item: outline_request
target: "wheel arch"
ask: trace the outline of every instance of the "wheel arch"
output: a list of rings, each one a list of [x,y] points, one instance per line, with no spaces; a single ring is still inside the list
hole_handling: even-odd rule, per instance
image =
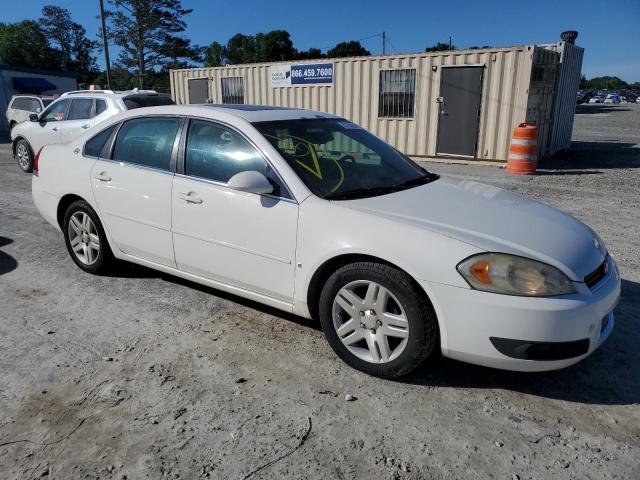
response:
[[[16,153],[16,149],[17,145],[20,140],[24,140],[27,144],[28,147],[32,154],[33,155],[34,154],[33,149],[30,143],[24,136],[20,135],[17,135],[12,142],[12,153],[15,158]]]
[[[69,206],[76,201],[85,201],[87,200],[76,194],[67,194],[60,198],[57,208],[56,215],[56,219],[59,226],[62,231],[63,229],[63,223],[65,214]]]
[[[308,310],[312,319],[318,320],[319,299],[322,289],[327,280],[335,271],[344,266],[352,263],[361,262],[373,262],[378,263],[392,267],[408,275],[414,283],[420,293],[431,307],[438,323],[439,322],[435,307],[432,301],[416,279],[405,269],[391,262],[379,257],[373,255],[356,253],[345,253],[333,257],[327,260],[318,267],[313,274],[308,285],[306,297]]]

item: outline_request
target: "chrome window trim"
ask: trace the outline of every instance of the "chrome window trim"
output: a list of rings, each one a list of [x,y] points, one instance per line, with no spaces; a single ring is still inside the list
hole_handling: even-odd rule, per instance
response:
[[[190,115],[188,120],[192,119],[206,121],[222,125],[240,135],[243,139],[247,141],[252,148],[262,157],[265,162],[273,171],[283,187],[287,192],[291,198],[267,194],[263,195],[284,200],[292,201],[297,204],[299,203],[293,194],[291,190],[279,172],[262,149],[257,146],[249,137],[234,126],[220,120],[197,116]],[[198,179],[208,181],[212,183],[227,187],[227,183],[222,182],[189,175],[186,174],[187,146],[190,124],[184,129],[185,143],[184,153],[182,158],[183,166],[183,171],[186,173],[181,175],[190,178]]]
[[[115,160],[101,157],[97,158],[93,157],[87,157],[90,158],[94,158],[94,159],[110,163],[115,165],[126,166],[136,168],[143,170],[148,170],[154,172],[161,173],[172,176],[175,176],[175,173],[169,170],[152,167],[142,165],[128,162],[119,160]]]

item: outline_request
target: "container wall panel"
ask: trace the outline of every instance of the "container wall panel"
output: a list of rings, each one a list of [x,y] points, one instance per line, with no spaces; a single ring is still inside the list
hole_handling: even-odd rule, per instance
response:
[[[414,156],[435,156],[438,125],[439,105],[436,101],[439,95],[442,65],[464,65],[483,66],[484,70],[477,159],[506,160],[511,132],[515,124],[524,121],[527,111],[527,102],[533,50],[532,45],[524,47],[352,58],[321,60],[334,64],[334,76],[332,85],[298,85],[272,88],[270,77],[270,64],[240,65],[202,69],[175,70],[171,72],[172,95],[176,103],[188,103],[186,83],[189,78],[209,77],[210,97],[214,103],[222,103],[220,79],[224,77],[244,77],[245,103],[314,109],[342,116],[362,126],[407,154]],[[380,70],[415,69],[415,90],[413,98],[413,117],[393,118],[379,117]]]

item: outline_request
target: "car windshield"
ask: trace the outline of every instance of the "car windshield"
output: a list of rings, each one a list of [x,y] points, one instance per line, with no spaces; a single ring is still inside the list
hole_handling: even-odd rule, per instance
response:
[[[252,123],[257,129],[279,152],[313,193],[322,198],[336,200],[344,200],[382,195],[424,184],[437,179],[437,175],[428,172],[387,144],[362,128],[344,119],[331,118],[286,120]]]

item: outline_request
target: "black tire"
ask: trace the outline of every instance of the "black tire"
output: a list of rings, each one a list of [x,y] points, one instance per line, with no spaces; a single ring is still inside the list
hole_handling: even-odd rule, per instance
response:
[[[323,288],[319,302],[319,316],[323,331],[328,342],[339,357],[352,367],[373,376],[384,378],[397,378],[408,374],[423,363],[439,344],[439,332],[435,312],[425,294],[409,275],[391,266],[373,262],[358,262],[341,267],[330,276]],[[348,284],[360,280],[373,281],[390,291],[396,297],[405,313],[409,327],[408,341],[402,353],[396,358],[385,363],[373,363],[362,359],[350,352],[340,339],[334,326],[332,314],[334,299],[341,288]]]
[[[18,164],[22,171],[26,173],[32,173],[33,169],[34,154],[28,142],[24,139],[20,139],[16,144],[15,150],[16,154],[15,156]],[[26,151],[26,158],[22,162],[20,157],[19,150],[24,148]]]
[[[108,243],[106,235],[98,216],[89,204],[83,200],[79,200],[72,203],[66,210],[63,221],[63,234],[68,252],[76,265],[86,272],[94,274],[102,274],[106,273],[112,269],[115,263],[115,259]],[[69,230],[70,230],[69,224],[73,215],[80,212],[85,213],[92,221],[98,236],[100,246],[97,257],[93,263],[89,265],[80,260],[72,248]]]

